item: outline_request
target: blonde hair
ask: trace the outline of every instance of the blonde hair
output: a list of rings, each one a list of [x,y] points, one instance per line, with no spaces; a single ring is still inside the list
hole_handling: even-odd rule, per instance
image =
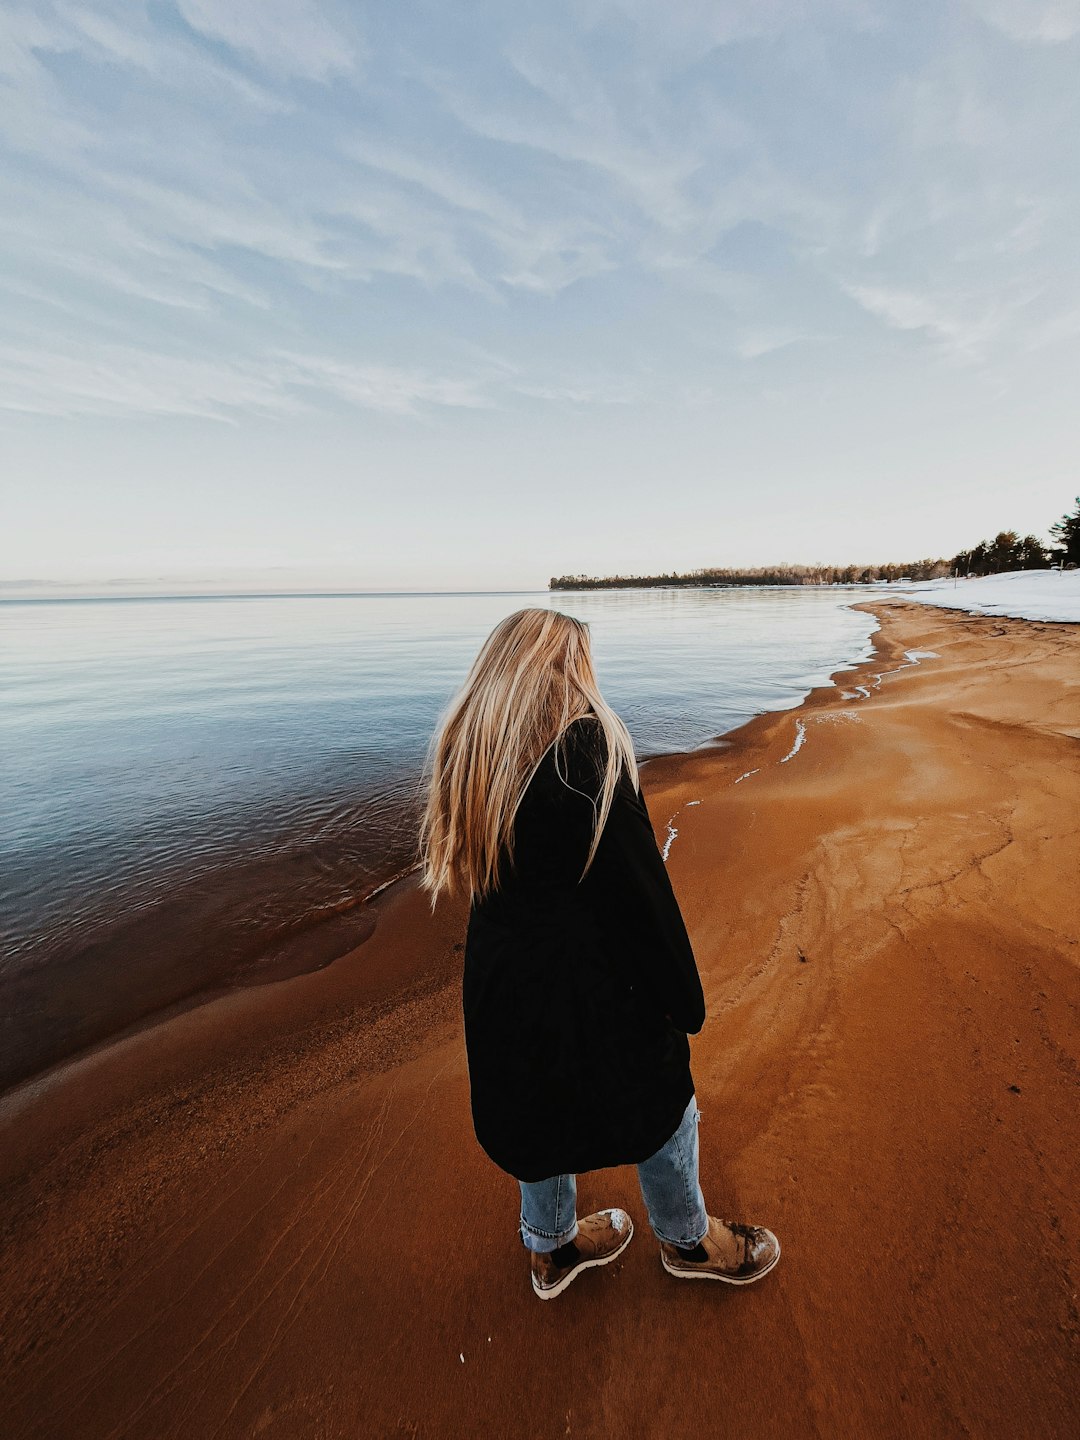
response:
[[[422,889],[430,891],[432,911],[441,892],[480,898],[499,888],[499,864],[503,848],[513,860],[513,828],[518,807],[545,754],[574,720],[591,712],[597,717],[607,742],[603,785],[594,807],[595,828],[581,879],[592,864],[623,765],[637,789],[638,773],[632,740],[626,727],[600,694],[593,665],[587,623],[547,608],[525,608],[502,619],[485,641],[459,692],[450,700],[430,741],[424,768],[419,844]]]

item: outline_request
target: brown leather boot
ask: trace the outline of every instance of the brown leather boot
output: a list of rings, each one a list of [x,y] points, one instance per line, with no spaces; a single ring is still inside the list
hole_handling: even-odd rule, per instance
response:
[[[617,1258],[625,1249],[633,1235],[633,1226],[630,1216],[620,1208],[611,1208],[593,1214],[578,1221],[578,1232],[575,1239],[554,1252],[530,1254],[533,1291],[542,1299],[547,1300],[560,1293],[585,1269],[607,1264]]]
[[[776,1236],[767,1228],[724,1221],[710,1215],[708,1230],[698,1248],[698,1254],[692,1258],[672,1244],[661,1242],[661,1258],[665,1270],[679,1278],[698,1278],[719,1280],[729,1284],[744,1285],[760,1279],[776,1265],[780,1256],[780,1245]]]

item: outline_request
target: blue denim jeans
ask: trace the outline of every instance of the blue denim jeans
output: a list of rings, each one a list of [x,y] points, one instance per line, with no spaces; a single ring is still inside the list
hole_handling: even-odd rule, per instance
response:
[[[675,1132],[659,1150],[637,1166],[638,1179],[653,1231],[659,1239],[688,1248],[697,1244],[708,1231],[708,1218],[698,1178],[698,1124],[701,1117],[693,1095]],[[577,1234],[575,1175],[559,1175],[537,1182],[519,1182],[521,1193],[520,1234],[527,1249],[539,1253],[549,1252],[572,1240]]]

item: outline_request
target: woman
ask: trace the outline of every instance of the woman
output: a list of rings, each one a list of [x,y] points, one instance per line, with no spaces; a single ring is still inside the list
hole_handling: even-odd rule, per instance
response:
[[[464,967],[463,1006],[474,1125],[478,1141],[493,1161],[520,1182],[520,1235],[529,1254],[533,1289],[544,1300],[559,1294],[583,1270],[613,1261],[629,1244],[634,1226],[624,1210],[613,1208],[576,1218],[576,1173],[634,1163],[664,1268],[675,1277],[748,1284],[766,1274],[779,1258],[779,1243],[768,1229],[721,1221],[707,1214],[698,1181],[698,1121],[687,1036],[704,1025],[705,1007],[695,959],[642,796],[631,736],[598,691],[586,624],[554,610],[528,607],[503,619],[491,633],[432,739],[426,769],[426,805],[419,832],[423,887],[432,895],[464,893],[471,901]]]

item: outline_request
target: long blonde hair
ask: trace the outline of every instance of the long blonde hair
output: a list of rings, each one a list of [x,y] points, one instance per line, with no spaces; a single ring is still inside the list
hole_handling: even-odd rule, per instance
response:
[[[432,911],[441,892],[480,898],[499,888],[499,864],[503,847],[512,861],[514,821],[521,799],[546,752],[577,717],[594,713],[606,737],[605,779],[597,801],[594,831],[582,878],[592,864],[623,765],[636,789],[639,775],[632,740],[625,726],[599,693],[586,622],[547,608],[524,608],[502,619],[485,641],[459,692],[450,701],[429,744],[422,783],[424,794],[419,836],[421,888],[430,891]]]

